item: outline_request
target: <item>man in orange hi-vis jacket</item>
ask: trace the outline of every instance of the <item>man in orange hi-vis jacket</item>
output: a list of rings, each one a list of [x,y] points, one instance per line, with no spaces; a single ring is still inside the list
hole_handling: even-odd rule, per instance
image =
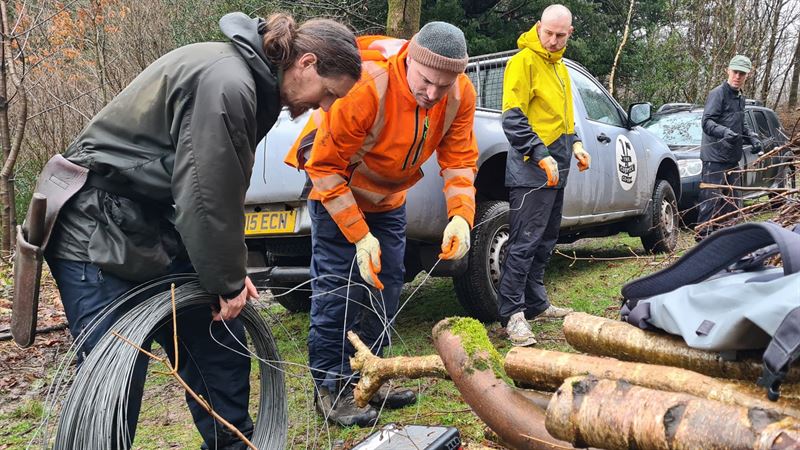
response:
[[[358,38],[364,60],[361,81],[326,113],[316,111],[295,147],[314,144],[304,167],[313,185],[307,204],[312,221],[312,302],[310,330],[308,340],[310,365],[317,389],[316,407],[328,420],[343,425],[371,426],[377,419],[377,411],[370,405],[360,409],[353,402],[352,385],[355,381],[348,361],[354,351],[344,334],[351,329],[377,354],[390,342],[390,328],[397,310],[405,272],[404,264],[406,220],[405,203],[406,191],[424,176],[419,168],[436,151],[444,186],[449,223],[444,232],[441,259],[458,259],[467,254],[475,211],[474,184],[478,151],[473,129],[475,90],[465,72],[468,58],[464,34],[455,26],[442,22],[430,22],[409,41],[376,36]],[[401,407],[417,401],[413,391],[383,388],[370,402],[379,407]],[[287,158],[287,163],[296,156],[294,149]],[[364,282],[375,287],[371,295]]]

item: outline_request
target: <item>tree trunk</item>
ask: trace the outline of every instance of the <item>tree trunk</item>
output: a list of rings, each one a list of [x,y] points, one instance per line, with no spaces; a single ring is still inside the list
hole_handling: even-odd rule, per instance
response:
[[[630,0],[630,3],[627,17],[622,39],[615,55],[609,78],[609,92],[613,97],[615,94],[615,88],[614,84],[616,71],[623,48],[627,42],[635,0]]]
[[[2,133],[2,141],[4,161],[0,173],[0,182],[3,186],[0,190],[0,198],[3,202],[2,221],[3,236],[2,241],[2,250],[10,252],[15,244],[15,227],[16,223],[15,194],[13,177],[16,160],[20,150],[27,120],[27,93],[22,81],[15,69],[10,40],[7,36],[9,30],[6,0],[0,0],[0,19],[2,31],[2,51],[0,57],[0,95],[5,103],[8,96],[8,78],[12,81],[15,86],[19,107],[13,142],[10,135],[9,118],[9,104],[4,104],[0,116],[0,133]],[[25,46],[19,45],[20,49]],[[20,58],[25,58],[21,54]]]
[[[575,446],[594,445],[609,449],[625,450],[634,448],[645,449],[773,449],[797,448],[800,443],[800,423],[796,419],[758,408],[741,408],[684,394],[659,391],[636,386],[623,381],[598,379],[592,376],[568,378],[553,397],[547,409],[546,428],[555,437],[570,442]]]
[[[773,409],[783,414],[799,418],[798,399],[788,399],[785,395],[776,402],[767,400],[762,389],[758,389],[755,385],[744,385],[723,381],[684,369],[658,365],[624,362],[611,358],[597,357],[579,354],[555,352],[530,348],[512,348],[506,356],[504,366],[507,374],[516,381],[531,384],[534,389],[554,391],[568,378],[586,374],[607,379],[622,380],[647,388],[687,394],[736,406],[751,408]]]
[[[473,319],[443,319],[433,329],[434,344],[451,378],[456,385],[464,400],[487,425],[510,447],[516,449],[546,450],[572,448],[569,444],[551,437],[544,426],[544,413],[535,402],[500,378],[488,361],[492,359],[491,351],[493,350],[482,325]],[[482,331],[482,336],[466,335],[460,331],[462,321],[474,321]],[[478,339],[490,348],[485,350],[484,345],[474,345]]]
[[[792,76],[790,87],[788,105],[791,110],[797,105],[798,90],[798,86],[800,79],[800,29],[798,29],[798,35],[796,47],[794,54],[793,62],[794,66]]]
[[[409,39],[419,30],[420,22],[421,0],[388,0],[388,7],[386,27],[386,34],[393,37]]]
[[[773,5],[774,9],[773,13],[769,44],[767,50],[767,56],[764,75],[761,92],[761,99],[766,106],[767,103],[771,82],[770,78],[774,59],[780,14],[783,4],[782,0],[776,0]]]
[[[7,161],[11,152],[11,145],[9,119],[8,115],[9,111],[8,96],[8,73],[6,59],[6,42],[8,34],[4,22],[0,16],[0,40],[0,84],[0,144],[2,147],[2,160],[4,164]],[[11,227],[10,212],[11,202],[9,198],[9,183],[8,179],[3,179],[0,175],[0,206],[3,210],[0,214],[0,229],[3,233],[0,237],[0,258],[10,254],[11,250],[11,235],[13,231]],[[0,0],[0,8],[5,8],[5,0]]]
[[[617,358],[623,360],[678,367],[715,377],[744,380],[755,382],[762,373],[762,362],[758,360],[730,361],[723,360],[718,353],[689,348],[681,337],[661,333],[644,331],[632,325],[619,321],[611,320],[582,313],[572,313],[565,318],[563,330],[568,343],[577,350],[586,353]],[[800,378],[800,368],[792,367],[787,375],[786,382],[797,382]]]

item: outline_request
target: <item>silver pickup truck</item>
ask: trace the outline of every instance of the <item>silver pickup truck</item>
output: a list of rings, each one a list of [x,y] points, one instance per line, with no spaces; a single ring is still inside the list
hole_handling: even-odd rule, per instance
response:
[[[579,173],[574,161],[566,189],[560,242],[571,242],[581,238],[605,236],[623,232],[640,237],[645,249],[654,252],[672,251],[677,243],[680,181],[676,159],[665,143],[638,125],[651,117],[650,104],[635,104],[626,112],[583,67],[566,59],[572,82],[576,129],[592,159],[592,169]],[[473,57],[466,71],[478,91],[474,128],[480,151],[476,181],[477,209],[470,253],[459,262],[437,261],[442,233],[447,223],[443,184],[435,158],[431,158],[422,166],[426,176],[410,190],[407,198],[408,240],[405,262],[409,281],[423,270],[437,276],[451,276],[460,302],[471,315],[486,322],[497,319],[497,285],[508,238],[508,192],[504,185],[506,153],[511,150],[501,126],[502,83],[505,63],[515,51]],[[305,203],[310,187],[306,174],[284,164],[283,159],[308,119],[307,114],[292,121],[284,110],[273,129],[257,147],[256,160],[246,201],[246,233],[251,277],[265,284],[278,294],[308,279],[310,256],[310,222]],[[310,306],[308,286],[276,298],[291,311],[308,310]]]

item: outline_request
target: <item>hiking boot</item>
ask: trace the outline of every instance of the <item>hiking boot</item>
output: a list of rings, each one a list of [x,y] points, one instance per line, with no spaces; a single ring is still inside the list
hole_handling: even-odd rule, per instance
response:
[[[369,402],[373,406],[376,408],[380,408],[385,407],[391,409],[397,409],[415,403],[417,399],[416,395],[412,390],[404,388],[391,388],[388,384],[384,384],[379,389],[372,397]]]
[[[547,309],[536,317],[537,319],[556,318],[562,318],[571,313],[575,311],[570,308],[563,308],[551,305]]]
[[[506,329],[509,338],[514,346],[528,346],[536,344],[536,341],[532,332],[530,324],[526,320],[523,312],[519,312],[512,315],[509,319]]]
[[[362,427],[372,426],[376,423],[378,416],[377,411],[369,405],[359,408],[355,403],[352,388],[346,388],[341,395],[329,392],[325,387],[320,387],[315,398],[315,404],[317,411],[321,414],[329,421],[344,427],[355,425]]]

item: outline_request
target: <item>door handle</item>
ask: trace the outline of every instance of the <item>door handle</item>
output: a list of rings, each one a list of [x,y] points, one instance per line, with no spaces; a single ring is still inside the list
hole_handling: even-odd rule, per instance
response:
[[[608,144],[611,140],[612,139],[605,134],[606,133],[602,133],[597,136],[597,140],[602,143]]]

